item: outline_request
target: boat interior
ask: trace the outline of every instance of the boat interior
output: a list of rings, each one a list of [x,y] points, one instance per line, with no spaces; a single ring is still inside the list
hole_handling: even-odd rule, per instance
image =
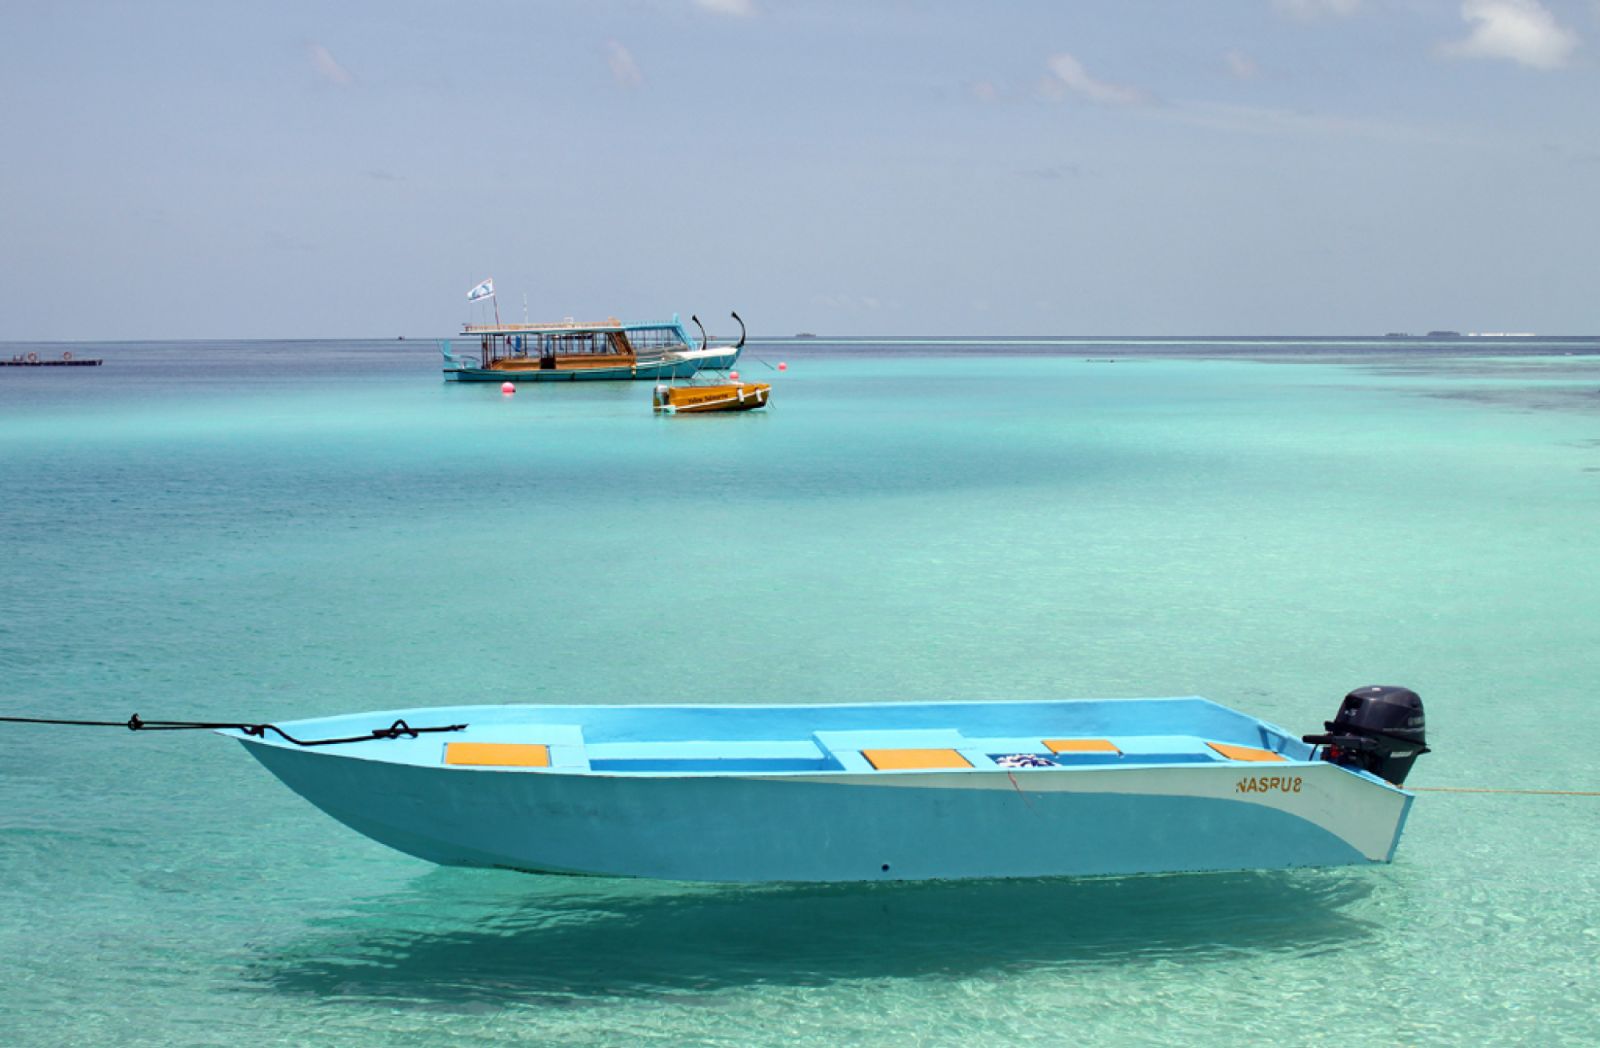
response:
[[[613,319],[602,324],[586,325],[467,325],[462,334],[479,336],[480,362],[485,369],[501,371],[569,370],[631,365],[640,359],[656,359],[668,352],[681,351],[690,348],[679,327],[672,325],[624,325]]]
[[[676,706],[588,707],[492,706],[395,711],[282,725],[298,737],[339,736],[402,720],[417,727],[440,722],[465,724],[462,731],[328,748],[348,755],[400,763],[509,771],[549,771],[583,774],[706,774],[1039,771],[1181,764],[1255,764],[1310,760],[1311,748],[1281,729],[1199,698],[1142,700],[783,707]]]

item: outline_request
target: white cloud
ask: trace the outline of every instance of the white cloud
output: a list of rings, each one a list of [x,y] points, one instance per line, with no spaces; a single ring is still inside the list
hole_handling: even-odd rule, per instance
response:
[[[320,44],[310,43],[307,47],[314,69],[327,82],[341,86],[346,86],[354,82],[354,76],[336,61],[327,48]]]
[[[694,0],[695,6],[708,13],[737,17],[749,17],[755,14],[756,10],[752,0]]]
[[[877,310],[884,304],[875,296],[868,296],[845,293],[821,294],[812,296],[812,303],[824,308],[839,310]]]
[[[992,103],[998,101],[1000,97],[1000,90],[992,81],[976,81],[968,86],[972,95],[980,101],[987,103]]]
[[[1579,44],[1579,39],[1574,32],[1558,24],[1550,12],[1535,0],[1465,0],[1461,8],[1462,18],[1473,26],[1468,38],[1441,45],[1441,52],[1452,57],[1506,59],[1537,69],[1554,69],[1562,67]]]
[[[1049,181],[1057,181],[1082,177],[1084,170],[1078,164],[1057,164],[1049,166],[1020,171],[1019,174],[1031,178]]]
[[[1272,6],[1281,13],[1303,20],[1311,20],[1322,16],[1347,17],[1357,12],[1361,6],[1361,0],[1272,0]]]
[[[638,88],[643,82],[643,75],[628,49],[616,39],[607,41],[607,61],[615,81],[624,88]]]
[[[1422,126],[1377,119],[1256,106],[1248,106],[1200,101],[1179,101],[1162,110],[1170,118],[1188,125],[1226,132],[1264,136],[1290,136],[1327,141],[1349,138],[1394,143],[1455,145],[1472,144],[1459,136]]]
[[[1048,62],[1049,75],[1041,85],[1041,89],[1050,97],[1060,97],[1064,89],[1103,104],[1120,105],[1136,104],[1145,100],[1146,96],[1137,89],[1098,80],[1089,75],[1080,62],[1072,54],[1062,53],[1051,57]]]
[[[1255,61],[1241,52],[1235,50],[1225,53],[1224,59],[1231,75],[1238,79],[1254,79],[1259,73],[1259,69]]]

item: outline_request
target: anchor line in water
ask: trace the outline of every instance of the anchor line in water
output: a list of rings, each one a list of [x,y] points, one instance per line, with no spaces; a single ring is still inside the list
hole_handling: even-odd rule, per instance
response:
[[[268,723],[209,722],[164,720],[144,720],[135,713],[126,721],[102,721],[15,717],[0,717],[0,722],[71,726],[120,727],[133,731],[169,731],[237,729],[252,737],[263,738],[270,731],[295,746],[310,747],[373,741],[381,739],[415,738],[424,733],[452,732],[464,730],[468,725],[462,724],[439,726],[413,727],[401,718],[388,727],[373,729],[367,734],[349,737],[307,740],[296,738],[275,725]]]
[[[1584,791],[1540,789],[1492,788],[1455,787],[1438,786],[1432,787],[1413,786],[1404,788],[1413,791],[1515,795],[1564,796],[1600,797],[1600,791]]]

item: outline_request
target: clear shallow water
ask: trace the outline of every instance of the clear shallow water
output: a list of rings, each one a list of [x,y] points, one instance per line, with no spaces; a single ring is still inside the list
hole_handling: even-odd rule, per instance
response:
[[[1314,730],[1358,683],[1409,683],[1429,701],[1431,754],[1414,784],[1596,790],[1600,473],[1600,343],[1034,340],[1027,346],[769,342],[744,373],[778,382],[771,412],[731,418],[653,418],[645,383],[499,392],[439,383],[430,342],[67,346],[108,362],[92,369],[0,369],[0,713],[272,719],[394,705],[494,701],[767,701],[1201,693],[1298,730]],[[1380,1043],[1592,1043],[1600,1038],[1600,799],[1423,793],[1393,866],[1362,870],[967,885],[709,888],[436,869],[355,837],[288,793],[233,745],[213,737],[0,726],[0,1042],[24,1044],[265,1042],[619,1044],[1055,1043],[1064,1035],[1099,1044],[1346,1040],[1365,1029]]]

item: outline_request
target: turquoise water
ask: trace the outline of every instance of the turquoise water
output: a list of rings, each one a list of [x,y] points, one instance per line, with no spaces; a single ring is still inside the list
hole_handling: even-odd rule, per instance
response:
[[[0,715],[276,719],[402,705],[503,702],[880,700],[1202,694],[1299,731],[1317,730],[1354,685],[1401,682],[1424,695],[1434,750],[1411,777],[1414,785],[1598,791],[1600,342],[1035,341],[1004,345],[769,342],[742,369],[776,385],[768,413],[657,419],[645,383],[499,390],[439,383],[431,343],[344,343],[67,346],[107,360],[100,369],[0,369]],[[1600,1041],[1600,798],[1423,792],[1392,866],[1357,870],[1013,883],[736,888],[564,879],[434,868],[353,835],[290,794],[232,743],[210,736],[0,725],[0,1044],[917,1044],[1310,1042],[1591,1044]]]

